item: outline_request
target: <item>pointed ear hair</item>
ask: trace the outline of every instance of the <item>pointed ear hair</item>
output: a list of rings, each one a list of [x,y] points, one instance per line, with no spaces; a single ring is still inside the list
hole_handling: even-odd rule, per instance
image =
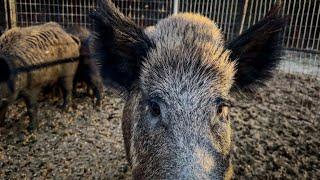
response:
[[[100,73],[106,84],[110,80],[126,90],[129,90],[133,83],[138,79],[142,62],[146,56],[150,48],[154,45],[141,28],[140,28],[132,21],[121,13],[110,0],[101,0],[98,4],[98,8],[93,12],[90,15],[94,22],[94,29],[93,48],[94,58],[97,59],[97,63],[100,67]]]
[[[231,56],[231,61],[237,61],[237,71],[235,75],[235,82],[232,90],[253,90],[257,86],[262,85],[264,81],[272,76],[272,70],[274,70],[279,62],[281,58],[281,37],[284,27],[286,23],[286,19],[280,16],[281,5],[279,4],[274,6],[273,6],[271,11],[260,21],[254,25],[231,42],[227,44],[227,48],[232,51]]]

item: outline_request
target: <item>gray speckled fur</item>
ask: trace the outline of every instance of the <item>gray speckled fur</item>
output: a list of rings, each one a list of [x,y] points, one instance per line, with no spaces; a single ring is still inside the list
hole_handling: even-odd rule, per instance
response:
[[[259,80],[265,80],[277,63],[279,47],[276,38],[283,26],[283,21],[277,16],[278,8],[263,20],[252,27],[242,35],[230,43],[225,43],[221,32],[211,20],[200,15],[187,13],[175,15],[162,20],[157,25],[147,28],[144,32],[118,10],[110,0],[101,0],[99,7],[92,16],[96,26],[95,48],[103,78],[112,80],[119,84],[121,90],[125,90],[126,104],[123,111],[122,127],[126,152],[128,160],[133,167],[133,179],[231,179],[233,175],[233,169],[230,160],[230,155],[232,151],[232,137],[231,122],[228,115],[228,108],[220,103],[229,97],[230,90],[234,90],[236,86],[243,88],[249,85],[254,85]],[[230,47],[229,51],[226,47]]]
[[[179,179],[194,178],[207,179],[211,177],[220,178],[224,178],[224,173],[229,166],[229,159],[216,150],[210,141],[213,137],[208,137],[211,133],[210,119],[216,116],[213,102],[216,97],[225,95],[226,93],[217,88],[222,80],[216,70],[209,73],[202,73],[206,66],[212,66],[204,60],[205,53],[200,52],[203,45],[209,42],[215,45],[216,51],[222,54],[227,52],[223,50],[223,40],[219,30],[211,22],[211,26],[188,19],[189,14],[185,14],[163,20],[158,23],[152,31],[148,30],[147,35],[156,42],[156,48],[148,53],[147,60],[143,66],[140,81],[139,89],[132,92],[124,110],[123,123],[124,136],[129,159],[132,163],[133,167],[134,175],[137,179],[141,177],[148,178],[172,178]],[[153,98],[158,97],[162,99],[165,103],[162,108],[166,116],[159,122],[154,122],[149,118],[145,119],[146,111],[141,103],[146,99]],[[206,172],[200,164],[196,153],[197,149],[201,149],[213,158],[215,166],[208,164],[210,170]],[[197,59],[201,59],[202,57],[204,69],[200,69]],[[217,36],[208,36],[212,31],[217,32]],[[203,29],[199,33],[195,33],[195,29]],[[232,63],[227,64],[232,68]],[[172,67],[174,63],[178,67]],[[222,128],[217,125],[216,128]]]

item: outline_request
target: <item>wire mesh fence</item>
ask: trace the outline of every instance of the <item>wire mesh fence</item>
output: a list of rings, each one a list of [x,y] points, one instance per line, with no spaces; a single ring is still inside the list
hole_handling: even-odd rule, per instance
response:
[[[243,6],[244,14],[239,32],[247,29],[266,15],[268,11],[272,8],[272,4],[278,1],[282,3],[282,15],[288,18],[287,25],[283,34],[283,38],[282,45],[287,50],[283,52],[283,60],[280,69],[292,73],[302,73],[311,75],[320,79],[320,25],[320,0],[249,0],[245,0]]]
[[[287,4],[283,9],[287,11],[283,13],[291,16],[291,20],[288,26],[287,31],[285,35],[285,47],[292,49],[308,50],[320,52],[320,18],[319,20],[320,14],[320,0],[316,0],[314,1],[303,1],[298,4]],[[290,13],[294,8],[297,13]]]
[[[272,8],[272,4],[280,0],[113,0],[117,7],[126,15],[133,19],[139,25],[144,27],[156,24],[158,21],[176,12],[191,12],[203,14],[213,20],[221,28],[225,35],[227,41],[232,39],[265,16],[268,11]],[[308,73],[317,71],[311,74],[320,78],[319,71],[320,67],[319,63],[320,45],[320,0],[281,0],[283,5],[282,15],[289,17],[288,23],[283,35],[283,46],[286,50],[283,56],[285,60],[280,68],[290,72],[297,72]],[[90,27],[92,23],[88,15],[91,10],[96,7],[97,0],[2,0],[5,7],[5,16],[7,16],[8,27],[19,26],[27,26],[44,23],[50,21],[54,21],[58,22],[64,26],[80,25]],[[299,68],[303,69],[298,71]]]
[[[316,53],[311,53],[299,51],[294,51],[288,50],[283,52],[282,60],[279,68],[284,71],[296,74],[307,74],[313,77],[320,78],[320,54]]]
[[[242,10],[242,0],[210,0],[206,1],[198,0],[181,0],[179,3],[179,12],[190,12],[199,13],[213,20],[221,28],[224,33],[227,40],[233,39],[236,35],[238,35],[241,16]]]
[[[113,0],[113,1],[118,8],[126,15],[131,18],[140,26],[144,27],[156,24],[159,20],[164,18],[170,15],[174,12],[174,1],[172,0]]]
[[[86,27],[91,25],[91,21],[88,14],[92,9],[96,7],[96,0],[79,0],[75,1],[71,0],[15,0],[15,10],[16,26],[26,26],[35,25],[50,21],[54,21],[58,22],[64,26],[81,25]]]

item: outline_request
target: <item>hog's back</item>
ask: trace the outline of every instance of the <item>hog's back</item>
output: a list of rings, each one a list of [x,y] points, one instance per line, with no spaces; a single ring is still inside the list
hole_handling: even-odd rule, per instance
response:
[[[24,72],[20,73],[16,76],[17,88],[45,86],[51,83],[55,83],[58,79],[73,76],[78,66],[78,61],[70,61],[70,59],[79,57],[80,41],[79,39],[65,32],[59,24],[52,22],[41,25],[23,28],[14,28],[8,31],[0,37],[0,53],[5,56],[12,57],[18,57],[9,59],[12,60],[11,64],[13,64],[15,69],[28,69]],[[36,67],[38,68],[31,68]]]

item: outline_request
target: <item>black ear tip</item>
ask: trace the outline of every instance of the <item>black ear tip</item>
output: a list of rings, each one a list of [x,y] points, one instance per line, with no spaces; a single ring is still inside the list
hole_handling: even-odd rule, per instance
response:
[[[274,4],[271,8],[271,9],[268,13],[266,17],[276,17],[281,16],[281,12],[283,5],[282,7],[282,2],[281,2]]]
[[[266,18],[272,18],[277,20],[281,23],[282,23],[283,26],[287,25],[287,24],[289,21],[291,17],[289,15],[285,15],[280,12],[283,10],[283,2],[281,1],[277,3],[272,6],[271,9],[266,16]]]

